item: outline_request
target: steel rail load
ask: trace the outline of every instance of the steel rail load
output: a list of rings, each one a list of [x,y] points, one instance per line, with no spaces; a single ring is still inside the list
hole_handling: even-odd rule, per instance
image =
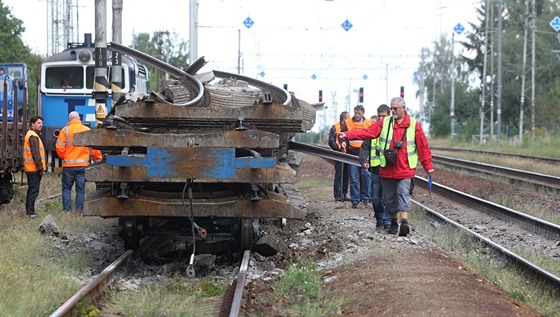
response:
[[[97,190],[86,199],[84,210],[85,216],[118,217],[126,247],[135,248],[142,237],[152,235],[169,235],[169,245],[162,247],[164,251],[217,252],[238,249],[249,249],[259,234],[259,218],[300,218],[306,214],[292,203],[283,192],[282,184],[294,183],[295,173],[288,164],[293,156],[287,144],[295,134],[310,130],[315,122],[315,108],[286,91],[275,86],[242,76],[216,71],[200,74],[193,74],[170,68],[162,62],[127,48],[127,55],[161,69],[172,69],[175,79],[166,81],[162,91],[143,96],[131,95],[116,103],[103,125],[75,136],[75,145],[90,146],[106,153],[105,162],[89,167],[86,172],[87,181],[96,183]],[[123,49],[113,44],[113,49]]]

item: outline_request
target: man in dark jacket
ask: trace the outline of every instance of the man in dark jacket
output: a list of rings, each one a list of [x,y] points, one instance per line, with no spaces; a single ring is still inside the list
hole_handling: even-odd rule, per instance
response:
[[[347,165],[339,161],[335,161],[335,175],[333,187],[333,192],[335,201],[342,201],[347,200],[347,196],[349,184],[349,178]],[[329,132],[329,136],[328,143],[330,148],[335,151],[342,152],[346,152],[346,142],[341,142],[335,132],[340,132],[347,131],[345,120],[350,118],[350,114],[346,111],[343,111],[340,115],[339,122],[333,124]]]
[[[367,168],[371,172],[372,186],[372,203],[376,220],[376,226],[378,230],[384,229],[388,230],[390,228],[391,218],[385,209],[385,204],[382,197],[382,190],[381,179],[379,175],[380,166],[379,151],[379,138],[368,141],[364,141],[360,150],[359,160],[362,167]],[[371,117],[372,124],[390,115],[390,108],[386,104],[382,104],[377,109],[377,115]]]
[[[43,175],[46,173],[46,158],[44,146],[39,136],[43,126],[43,118],[39,116],[33,116],[30,120],[30,128],[26,134],[24,140],[23,158],[24,160],[24,170],[27,176],[28,186],[26,201],[26,214],[32,219],[36,218],[35,207],[35,201],[39,194],[41,180]]]

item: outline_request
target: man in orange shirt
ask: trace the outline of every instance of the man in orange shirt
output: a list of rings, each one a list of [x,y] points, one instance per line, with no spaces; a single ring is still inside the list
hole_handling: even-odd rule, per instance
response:
[[[90,130],[89,128],[82,124],[78,112],[73,111],[69,113],[69,121],[66,127],[61,130],[56,143],[56,150],[59,157],[63,160],[62,164],[63,168],[62,175],[62,191],[63,209],[66,211],[71,211],[71,192],[73,184],[76,183],[76,195],[75,199],[76,211],[80,213],[83,211],[83,207],[85,196],[85,168],[89,165],[91,160],[99,161],[103,159],[100,151],[86,147],[74,146],[74,134]]]

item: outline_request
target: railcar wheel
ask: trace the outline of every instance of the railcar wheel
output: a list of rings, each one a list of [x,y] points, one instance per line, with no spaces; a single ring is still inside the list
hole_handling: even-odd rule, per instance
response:
[[[7,173],[0,177],[0,204],[6,204],[10,202],[14,195],[14,190],[12,182],[12,177],[11,173]]]
[[[241,249],[244,250],[249,250],[252,248],[254,241],[255,236],[254,231],[252,220],[251,218],[243,218],[241,221]]]
[[[122,228],[121,236],[124,242],[126,249],[130,249],[134,250],[138,248],[139,244],[139,233],[137,227],[136,218],[126,218],[122,220]]]

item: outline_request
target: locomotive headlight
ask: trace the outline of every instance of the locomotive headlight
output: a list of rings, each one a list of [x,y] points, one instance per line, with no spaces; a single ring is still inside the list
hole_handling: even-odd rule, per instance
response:
[[[80,50],[78,57],[80,61],[80,62],[85,63],[89,62],[91,59],[91,53],[87,50],[82,50],[81,52]]]

